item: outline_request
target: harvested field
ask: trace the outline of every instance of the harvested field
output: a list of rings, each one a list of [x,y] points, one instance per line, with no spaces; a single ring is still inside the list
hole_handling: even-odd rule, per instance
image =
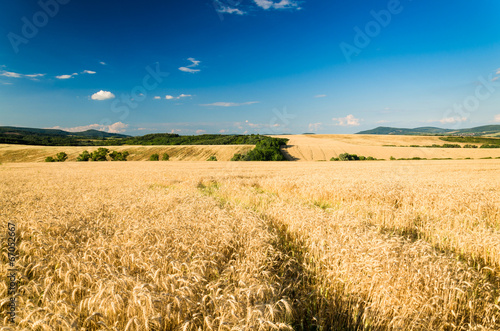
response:
[[[496,160],[461,160],[455,161],[346,162],[158,162],[10,163],[0,165],[0,224],[6,230],[8,222],[16,224],[18,277],[16,330],[312,330],[500,330],[500,162]],[[0,322],[7,326],[8,283],[6,277],[0,284]],[[1,274],[7,274],[7,242],[2,240]]]
[[[388,159],[392,156],[396,158],[410,158],[417,157],[430,159],[435,158],[450,158],[454,159],[471,157],[470,158],[477,159],[485,157],[500,157],[500,149],[441,148],[399,147],[389,147],[384,145],[408,146],[413,145],[425,146],[434,144],[441,145],[448,143],[441,140],[437,137],[425,136],[404,136],[382,135],[292,135],[288,136],[275,136],[290,138],[287,147],[282,149],[290,160],[307,161],[329,160],[331,158],[343,153],[348,153],[366,156],[372,156],[379,159]]]
[[[127,151],[130,153],[128,160],[133,161],[141,161],[148,160],[150,156],[155,153],[159,154],[168,153],[171,161],[204,161],[211,156],[215,155],[219,161],[229,161],[235,153],[246,153],[255,147],[252,145],[197,145],[195,146],[187,145],[185,146],[103,146],[110,150],[114,150],[118,152]],[[75,161],[79,154],[86,150],[90,152],[98,149],[98,146],[76,146],[38,146],[18,145],[0,144],[0,162],[43,162],[46,157],[50,156],[54,157],[58,152],[64,152],[68,154],[68,161]]]

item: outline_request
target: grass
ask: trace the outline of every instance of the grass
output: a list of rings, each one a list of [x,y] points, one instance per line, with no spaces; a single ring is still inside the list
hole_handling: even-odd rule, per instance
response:
[[[312,162],[308,163],[196,162],[135,162],[3,164],[0,173],[1,186],[2,226],[11,220],[17,224],[19,284],[16,329],[25,330],[182,330],[394,330],[494,330],[500,328],[500,226],[499,164],[497,160],[476,160],[468,162],[423,160],[419,162]],[[6,325],[7,304],[0,306],[1,324]],[[7,282],[3,280],[0,287],[0,297],[7,298]],[[3,253],[0,273],[6,274],[7,260]]]

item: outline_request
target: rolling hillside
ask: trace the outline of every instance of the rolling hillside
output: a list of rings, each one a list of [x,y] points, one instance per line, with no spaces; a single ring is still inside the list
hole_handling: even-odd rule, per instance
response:
[[[488,125],[471,128],[455,130],[451,129],[446,129],[434,127],[421,127],[412,129],[406,128],[382,127],[378,127],[374,129],[358,132],[357,134],[391,135],[460,135],[483,136],[489,135],[493,136],[500,135],[500,125]]]
[[[27,128],[21,127],[4,126],[0,126],[0,136],[30,136],[28,135],[37,136],[67,137],[78,137],[94,139],[109,138],[124,138],[130,136],[116,133],[110,133],[102,131],[94,130],[88,130],[80,132],[70,132],[62,130],[56,129]]]
[[[238,153],[245,154],[256,146],[250,145],[201,145],[198,146],[106,146],[107,149],[118,151],[128,151],[130,154],[128,158],[129,161],[144,161],[149,159],[150,155],[155,153],[159,154],[168,153],[170,157],[170,161],[204,161],[211,156],[215,155],[219,161],[229,161],[234,154]],[[67,162],[75,161],[79,154],[86,150],[92,152],[99,147],[67,146],[36,146],[16,145],[0,144],[0,162],[4,163],[17,162],[43,162],[47,156],[54,156],[60,152],[65,152],[69,155]]]

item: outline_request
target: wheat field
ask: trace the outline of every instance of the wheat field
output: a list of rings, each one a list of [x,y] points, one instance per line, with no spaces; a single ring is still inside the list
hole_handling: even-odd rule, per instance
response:
[[[283,154],[290,160],[299,161],[326,161],[343,153],[350,153],[365,156],[370,156],[380,159],[388,160],[392,157],[397,158],[412,158],[416,157],[428,159],[438,158],[463,159],[500,158],[500,149],[474,148],[436,148],[414,147],[399,147],[412,145],[427,146],[435,144],[442,145],[447,142],[441,140],[436,136],[408,136],[386,135],[354,135],[296,135],[274,136],[289,139],[287,145],[282,147]],[[245,154],[256,146],[250,145],[183,145],[179,146],[104,146],[106,148],[120,152],[129,151],[128,161],[146,161],[154,153],[160,154],[167,153],[172,161],[204,161],[214,154],[219,161],[229,161],[236,153]],[[69,162],[75,161],[79,154],[86,150],[90,152],[97,150],[97,146],[88,147],[74,146],[37,146],[0,144],[0,163],[27,162],[43,162],[45,158],[50,156],[54,157],[58,152],[67,152]],[[459,143],[462,147],[466,143]]]
[[[0,330],[500,330],[500,162],[496,160],[461,160],[456,161],[340,162],[162,162],[14,163],[0,165],[0,223],[7,233],[7,222],[16,223],[18,280],[16,322],[9,324],[7,312],[9,308],[8,281],[4,276],[0,286]],[[7,274],[7,242],[2,240],[1,275]]]
[[[245,154],[256,146],[250,145],[194,145],[172,146],[137,146],[102,146],[112,151],[123,152],[127,150],[130,154],[128,158],[129,161],[146,161],[154,153],[160,154],[167,153],[172,161],[204,161],[211,156],[215,155],[219,161],[228,161],[237,153]],[[67,153],[69,162],[76,161],[79,154],[86,150],[90,152],[97,150],[100,146],[39,146],[4,144],[0,144],[0,162],[10,163],[15,162],[43,162],[45,158],[50,156],[54,157],[57,153],[62,152]]]
[[[371,156],[380,159],[389,160],[391,156],[395,158],[411,158],[416,157],[429,159],[436,158],[440,158],[463,159],[467,158],[478,159],[488,157],[496,158],[500,156],[500,150],[496,149],[468,148],[441,148],[407,147],[413,145],[423,146],[438,145],[442,145],[447,142],[441,140],[436,136],[412,136],[390,135],[356,135],[358,134],[342,135],[297,135],[275,136],[289,139],[286,147],[282,148],[285,155],[287,155],[289,160],[304,161],[313,161],[328,160],[343,153],[351,153],[366,156]],[[459,145],[465,145],[465,143],[459,143]]]

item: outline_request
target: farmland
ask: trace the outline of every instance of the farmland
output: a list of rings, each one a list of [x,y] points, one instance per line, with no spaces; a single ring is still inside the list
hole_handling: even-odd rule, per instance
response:
[[[107,146],[105,147],[118,152],[128,151],[130,154],[127,160],[134,161],[141,161],[148,160],[150,156],[155,153],[159,154],[168,153],[173,161],[203,161],[214,154],[219,161],[229,161],[235,153],[240,153],[244,154],[255,147],[251,145],[188,145],[186,146]],[[43,162],[46,157],[53,156],[60,152],[64,152],[68,154],[68,162],[76,161],[78,155],[85,150],[92,151],[97,150],[99,147],[79,146],[37,146],[6,144],[0,144],[0,162]]]
[[[343,153],[351,153],[388,160],[392,157],[397,159],[402,158],[412,158],[431,159],[436,158],[465,159],[496,158],[500,157],[500,148],[441,148],[409,147],[418,146],[443,145],[447,141],[440,140],[439,137],[427,136],[364,135],[286,135],[273,137],[289,139],[286,146],[282,147],[283,154],[290,160],[297,161],[326,161]],[[142,146],[138,145],[104,146],[109,149],[119,152],[129,151],[128,161],[146,161],[154,153],[159,154],[168,153],[172,161],[204,161],[214,154],[219,161],[228,161],[236,154],[246,154],[256,146],[245,143],[245,145],[188,145],[170,146],[160,145]],[[53,156],[60,152],[68,153],[68,161],[75,161],[79,154],[86,150],[91,151],[95,150],[100,146],[44,146],[5,144],[0,144],[0,162],[43,162],[46,157]],[[469,143],[457,143],[463,147]]]
[[[5,163],[0,165],[2,225],[6,230],[8,221],[17,225],[18,277],[16,330],[174,330],[312,329],[357,330],[498,330],[500,325],[500,162],[496,160],[461,160],[457,161],[341,162],[132,162]],[[0,287],[2,325],[7,325],[8,284],[5,278]],[[7,256],[2,254],[1,273],[7,274]],[[2,241],[2,252],[6,252],[6,242]]]
[[[443,145],[444,141],[432,136],[407,136],[385,135],[287,135],[285,136],[276,136],[290,139],[283,150],[290,160],[303,161],[311,161],[328,160],[332,157],[335,157],[342,153],[351,153],[388,160],[392,156],[397,159],[402,158],[411,158],[416,157],[429,159],[436,158],[450,158],[454,159],[465,158],[469,158],[500,157],[500,149],[443,148],[408,147],[412,145],[424,146],[436,144],[437,145]],[[462,146],[466,144],[465,143],[458,144]]]

